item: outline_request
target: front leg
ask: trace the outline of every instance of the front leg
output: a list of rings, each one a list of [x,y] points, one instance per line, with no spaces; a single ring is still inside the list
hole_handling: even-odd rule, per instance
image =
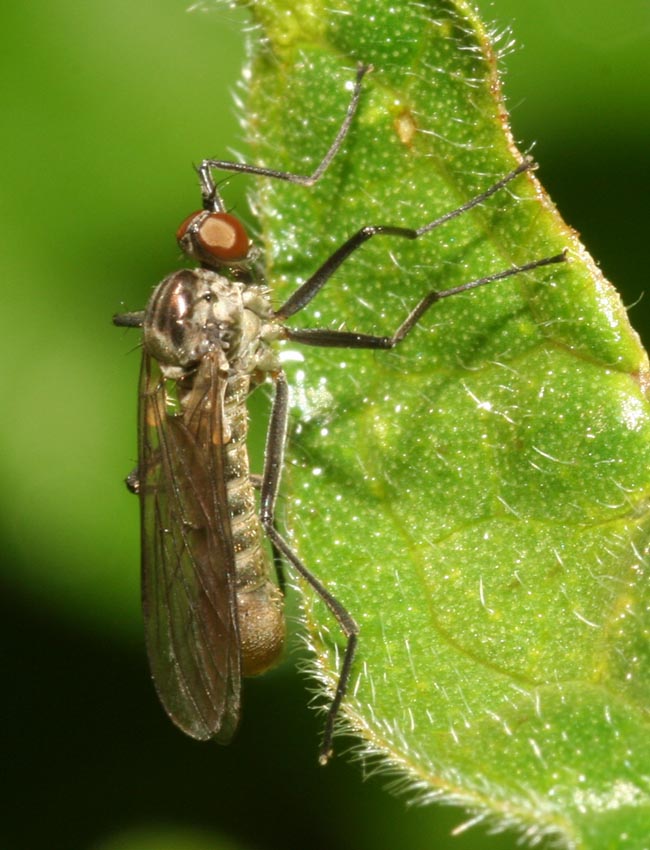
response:
[[[114,325],[122,327],[132,327],[139,328],[143,327],[145,315],[145,310],[137,311],[114,315],[112,320]]]

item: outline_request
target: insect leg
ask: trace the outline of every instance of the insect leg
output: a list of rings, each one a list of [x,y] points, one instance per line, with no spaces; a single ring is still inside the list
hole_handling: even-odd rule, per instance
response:
[[[360,229],[337,249],[304,284],[299,287],[274,314],[278,319],[283,320],[301,310],[314,298],[343,262],[366,242],[373,237],[390,235],[411,240],[417,239],[450,220],[457,217],[483,202],[497,192],[522,173],[536,167],[532,160],[525,158],[518,166],[486,190],[457,208],[418,228],[411,228],[387,225],[366,225]]]
[[[311,586],[327,606],[337,621],[347,641],[334,698],[329,706],[319,757],[320,764],[325,764],[331,755],[334,724],[348,685],[359,632],[359,626],[345,608],[307,568],[276,529],[274,520],[276,500],[280,483],[288,416],[288,389],[284,373],[279,372],[275,378],[275,394],[267,438],[263,479],[261,491],[261,522],[270,541],[292,566]]]
[[[273,543],[271,543],[272,557],[277,580],[278,587],[284,597],[286,595],[286,579],[283,564],[282,554]],[[261,490],[262,487],[263,477],[258,474],[250,473],[249,479],[254,489]]]
[[[216,212],[226,212],[225,208],[211,173],[213,169],[262,176],[286,181],[297,185],[312,186],[320,179],[338,152],[348,132],[357,109],[360,98],[363,76],[373,69],[371,65],[359,64],[352,96],[346,114],[334,140],[320,163],[310,175],[302,175],[249,164],[223,160],[204,159],[198,169],[204,208]]]
[[[139,495],[140,491],[140,479],[139,470],[136,466],[127,476],[124,481],[125,484],[129,492],[135,495]]]
[[[112,320],[114,325],[124,327],[142,327],[144,322],[145,311],[137,311],[127,313],[114,315]],[[129,473],[124,482],[127,488],[132,494],[139,495],[140,491],[140,479],[138,466]]]
[[[544,258],[491,275],[487,276],[447,290],[428,292],[408,315],[392,336],[380,336],[358,333],[325,329],[292,329],[285,326],[283,330],[284,337],[304,344],[325,347],[380,349],[392,349],[406,337],[424,314],[432,305],[443,299],[487,284],[499,280],[547,265],[566,261],[566,254],[562,253],[551,257]]]
[[[112,319],[114,325],[124,327],[142,327],[144,323],[145,311],[137,311],[114,315]]]

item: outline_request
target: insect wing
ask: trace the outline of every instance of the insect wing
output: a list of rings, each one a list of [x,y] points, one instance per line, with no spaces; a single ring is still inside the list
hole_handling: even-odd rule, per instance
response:
[[[140,385],[139,463],[142,548],[142,596],[147,648],[152,676],[161,702],[173,722],[192,737],[203,740],[212,738],[227,744],[236,729],[240,712],[240,652],[234,589],[234,555],[224,474],[222,409],[226,378],[220,373],[217,354],[205,356],[188,385],[163,379],[155,360],[144,353]],[[186,394],[183,403],[169,395],[175,391]]]

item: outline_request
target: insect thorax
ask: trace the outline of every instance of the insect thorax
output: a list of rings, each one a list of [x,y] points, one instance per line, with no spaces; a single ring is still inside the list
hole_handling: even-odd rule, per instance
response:
[[[201,360],[212,351],[223,352],[222,362],[230,375],[271,372],[278,368],[277,356],[269,343],[280,335],[279,325],[273,321],[272,310],[266,287],[231,279],[214,271],[200,268],[180,270],[166,277],[155,290],[147,307],[144,324],[144,348],[159,364],[165,378],[177,379],[193,371]]]

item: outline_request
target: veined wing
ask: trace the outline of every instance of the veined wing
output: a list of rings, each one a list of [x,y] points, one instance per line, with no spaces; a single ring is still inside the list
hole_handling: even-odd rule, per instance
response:
[[[227,744],[236,728],[240,712],[240,655],[234,585],[234,555],[223,471],[223,428],[222,417],[225,376],[219,369],[219,351],[205,357],[195,372],[178,382],[164,380],[154,359],[144,353],[140,385],[139,461],[142,549],[142,596],[147,648],[152,675],[161,702],[174,723],[192,737],[203,740],[212,738]]]

